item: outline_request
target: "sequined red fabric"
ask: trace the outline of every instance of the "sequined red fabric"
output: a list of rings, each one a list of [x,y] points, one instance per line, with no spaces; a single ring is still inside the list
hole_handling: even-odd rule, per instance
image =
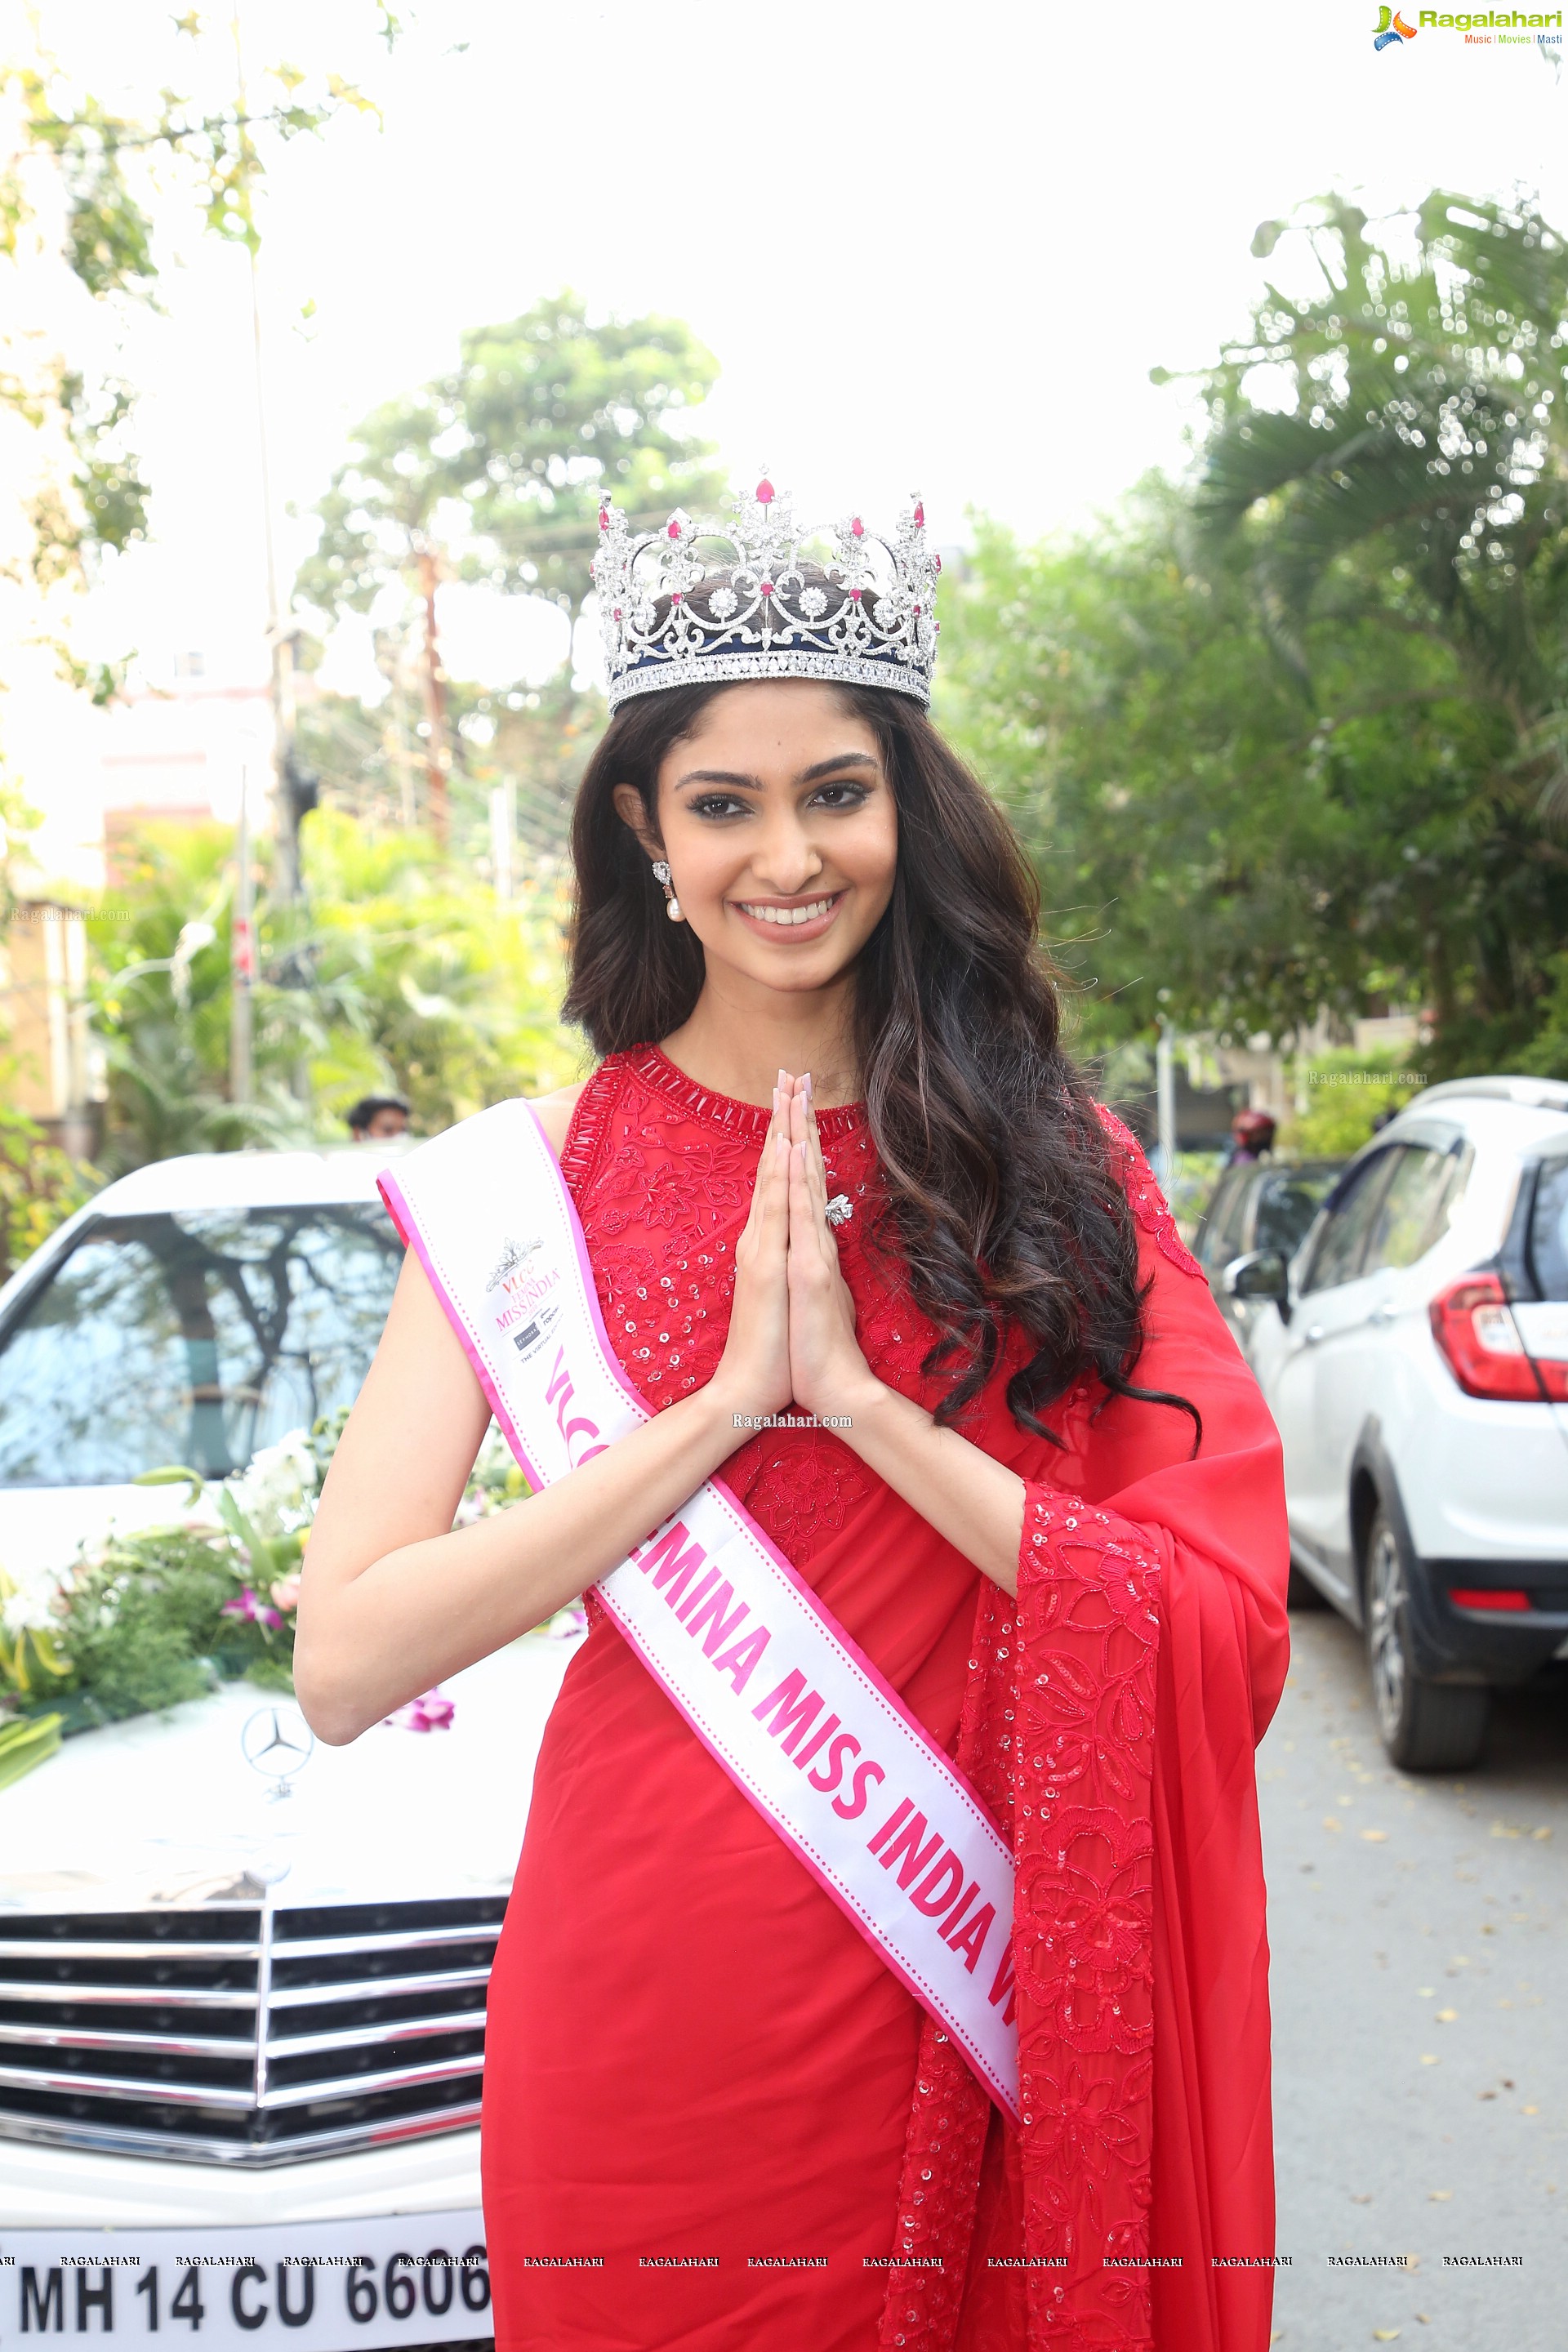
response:
[[[1170,1208],[1136,1138],[1116,1115],[1101,1105],[1098,1112],[1118,1159],[1120,1173],[1131,1205],[1141,1226],[1151,1234],[1162,1254],[1183,1271],[1203,1279],[1202,1267],[1182,1241]]]
[[[770,1119],[766,1109],[710,1094],[679,1070],[655,1046],[609,1057],[581,1097],[563,1155],[563,1170],[593,1240],[593,1273],[606,1328],[627,1376],[655,1410],[710,1381],[722,1351],[734,1282],[732,1253],[749,1208],[756,1160]],[[851,1203],[851,1216],[836,1228],[841,1269],[855,1302],[859,1343],[879,1377],[910,1395],[934,1403],[944,1383],[924,1380],[919,1366],[939,1335],[866,1243],[877,1165],[861,1107],[853,1105],[817,1113],[830,1197],[841,1192]],[[843,1439],[829,1429],[756,1432],[724,1465],[722,1476],[795,1564],[804,1567],[869,1493],[874,1483]]]

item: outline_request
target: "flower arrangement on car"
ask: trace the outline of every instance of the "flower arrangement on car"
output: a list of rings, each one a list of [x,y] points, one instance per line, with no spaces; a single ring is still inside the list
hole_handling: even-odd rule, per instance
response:
[[[265,1688],[291,1692],[294,1631],[303,1556],[325,1474],[347,1415],[346,1408],[258,1452],[245,1470],[219,1482],[176,1465],[146,1473],[135,1483],[184,1487],[177,1513],[164,1525],[110,1534],[50,1576],[20,1586],[0,1566],[0,1790],[45,1759],[71,1734],[192,1699],[242,1675]],[[487,1517],[529,1491],[521,1473],[492,1424],[458,1508],[457,1525]],[[386,1720],[396,1727],[425,1733],[451,1726],[454,1703],[438,1689],[421,1695]],[[548,1620],[546,1630],[566,1635],[581,1631],[584,1615],[575,1603]]]

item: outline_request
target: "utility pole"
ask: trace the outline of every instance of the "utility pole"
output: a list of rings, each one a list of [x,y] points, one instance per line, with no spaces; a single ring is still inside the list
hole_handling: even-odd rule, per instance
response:
[[[253,1097],[252,1038],[253,1034],[253,989],[256,968],[252,863],[248,811],[249,793],[249,763],[242,763],[236,842],[237,876],[234,908],[231,921],[231,984],[230,1102],[248,1104]]]
[[[292,635],[279,609],[266,402],[258,266],[254,236],[247,242],[252,328],[252,353],[264,539],[271,698],[274,725],[273,751],[276,839],[271,890],[275,903],[287,906],[298,898],[300,889],[299,823],[303,807],[313,803],[313,795],[300,788],[295,755],[296,710]],[[247,163],[254,155],[247,125],[248,104],[238,5],[232,16],[241,148]]]
[[[422,541],[416,553],[423,615],[424,640],[422,671],[426,725],[427,803],[431,830],[438,847],[445,852],[449,834],[448,784],[450,763],[447,725],[446,674],[440,659],[436,603],[439,564],[434,549]]]
[[[1168,1190],[1174,1171],[1177,1144],[1175,1106],[1174,1034],[1168,1019],[1162,1013],[1156,1052],[1156,1102],[1157,1133],[1155,1172],[1163,1187]]]

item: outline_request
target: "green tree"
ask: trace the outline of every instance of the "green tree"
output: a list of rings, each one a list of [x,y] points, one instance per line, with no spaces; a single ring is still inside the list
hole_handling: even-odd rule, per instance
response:
[[[296,603],[326,618],[383,607],[391,590],[419,616],[422,758],[433,831],[447,840],[451,773],[463,756],[439,644],[436,594],[442,579],[457,578],[553,600],[574,617],[586,595],[601,495],[608,488],[641,520],[662,520],[675,504],[710,505],[723,489],[711,448],[685,426],[717,377],[717,362],[681,321],[655,317],[591,322],[580,299],[566,291],[510,321],[466,332],[456,368],[414,394],[384,404],[363,421],[320,507],[321,538],[296,580]]]
[[[1413,223],[1374,225],[1339,197],[1309,207],[1295,226],[1265,224],[1254,251],[1289,256],[1310,284],[1297,295],[1270,285],[1246,335],[1200,378],[1210,420],[1191,507],[1199,561],[1246,564],[1260,621],[1310,704],[1336,730],[1356,714],[1397,713],[1414,729],[1436,718],[1462,799],[1468,877],[1429,865],[1417,842],[1403,881],[1421,901],[1439,1066],[1494,1065],[1518,1055],[1543,1018],[1551,984],[1546,961],[1568,930],[1568,247],[1535,209],[1433,192]],[[1324,652],[1352,631],[1363,655],[1333,691],[1324,678]]]
[[[510,322],[465,333],[458,367],[443,384],[447,477],[464,504],[476,546],[468,571],[507,591],[547,594],[575,616],[588,593],[601,497],[607,488],[642,528],[663,522],[673,507],[711,508],[724,497],[725,477],[713,464],[715,446],[690,435],[685,417],[706,399],[719,373],[718,363],[683,321],[656,315],[592,323],[581,298],[564,290]]]
[[[453,878],[427,837],[416,834],[374,835],[334,810],[321,810],[306,834],[311,982],[323,1017],[312,1053],[311,1077],[321,1118],[330,1122],[369,1088],[392,1083],[410,1097],[416,1127],[432,1132],[498,1100],[558,1087],[580,1073],[581,1042],[561,1026],[557,1008],[564,982],[560,937],[565,910],[554,889],[531,890],[504,907],[481,884]]]
[[[1243,562],[1192,567],[1184,495],[1155,478],[1090,535],[1032,549],[984,524],[963,588],[946,604],[939,687],[943,718],[1013,814],[1041,875],[1048,932],[1074,981],[1085,1041],[1099,1052],[1151,1031],[1160,1012],[1186,1028],[1284,1034],[1311,1023],[1321,1006],[1346,1018],[1382,1003],[1426,1001],[1426,890],[1465,897],[1470,848],[1464,749],[1472,715],[1463,701],[1370,709],[1440,658],[1420,637],[1386,643],[1363,620],[1315,629],[1321,705],[1310,704],[1262,625]]]
[[[147,824],[130,847],[114,923],[94,924],[96,1025],[110,1066],[108,1134],[102,1158],[109,1172],[183,1152],[344,1139],[341,1116],[365,1091],[393,1087],[410,1095],[417,1127],[433,1131],[494,1101],[562,1084],[577,1071],[581,1049],[559,1024],[562,906],[543,891],[500,908],[488,887],[445,874],[434,845],[421,835],[374,835],[338,810],[323,809],[307,831],[306,902],[279,906],[260,888],[255,906],[258,969],[254,995],[255,1102],[240,1107],[228,1099],[233,834],[229,828]],[[302,1059],[310,1076],[309,1103],[291,1093],[292,1072]]]
[[[1429,1009],[1438,1034],[1420,1059],[1434,1073],[1512,1066],[1556,1068],[1563,1055],[1560,942],[1568,936],[1566,504],[1561,407],[1568,315],[1568,267],[1560,240],[1532,215],[1434,197],[1405,252],[1336,200],[1315,208],[1294,240],[1296,270],[1320,273],[1300,299],[1270,291],[1247,337],[1201,376],[1209,413],[1188,484],[1151,480],[1091,533],[1032,550],[984,523],[967,582],[948,600],[939,692],[950,722],[1015,812],[1040,866],[1052,931],[1076,977],[1087,1040],[1101,1050],[1150,1032],[1157,1011],[1189,1027],[1286,1035],[1330,1013]]]
[[[293,138],[320,132],[342,112],[374,112],[371,100],[342,76],[277,61],[258,76],[259,96],[226,103],[163,88],[135,115],[107,107],[42,39],[35,18],[33,52],[0,59],[0,94],[12,113],[16,143],[0,172],[0,260],[9,266],[14,319],[29,308],[28,285],[62,269],[96,305],[157,301],[160,273],[156,218],[170,196],[194,206],[212,234],[255,249],[259,243],[255,200],[271,155]],[[57,357],[26,373],[0,372],[0,395],[37,427],[53,415],[62,419],[76,460],[68,477],[37,510],[35,566],[44,577],[57,575],[93,547],[121,548],[144,533],[147,488],[127,436],[135,395],[123,383],[83,375]],[[191,53],[195,79],[210,79],[197,61],[212,38],[199,14],[171,20]],[[396,21],[378,0],[374,11],[390,43]]]
[[[718,364],[682,321],[655,317],[591,323],[581,299],[565,290],[513,320],[465,332],[458,367],[413,395],[385,403],[362,423],[321,507],[321,542],[298,576],[297,599],[324,614],[369,610],[388,586],[400,582],[422,600],[431,562],[451,562],[463,575],[510,592],[549,595],[574,614],[586,594],[601,494],[607,488],[641,520],[662,519],[675,503],[705,504],[722,495],[722,477],[712,468],[713,447],[681,427],[717,380]]]
[[[256,992],[254,1104],[236,1105],[228,1097],[231,1004],[230,936],[233,894],[233,830],[218,824],[194,826],[152,823],[124,845],[114,921],[89,919],[94,956],[93,1020],[110,1067],[107,1129],[102,1159],[110,1174],[179,1153],[310,1140],[310,1114],[292,1097],[289,1083],[302,1023],[309,1024],[314,1008],[309,993],[276,986],[277,944],[264,899],[258,911],[263,972]]]
[[[92,1194],[100,1181],[99,1171],[49,1143],[37,1123],[0,1097],[0,1282]],[[0,1090],[9,1087],[16,1066],[10,1056],[0,1056]]]

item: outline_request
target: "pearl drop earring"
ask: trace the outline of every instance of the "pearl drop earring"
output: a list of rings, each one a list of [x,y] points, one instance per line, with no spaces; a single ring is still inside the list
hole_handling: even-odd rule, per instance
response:
[[[672,888],[670,866],[665,861],[660,860],[654,863],[652,869],[655,877],[663,887],[667,903],[667,914],[673,922],[684,919],[679,898]]]

